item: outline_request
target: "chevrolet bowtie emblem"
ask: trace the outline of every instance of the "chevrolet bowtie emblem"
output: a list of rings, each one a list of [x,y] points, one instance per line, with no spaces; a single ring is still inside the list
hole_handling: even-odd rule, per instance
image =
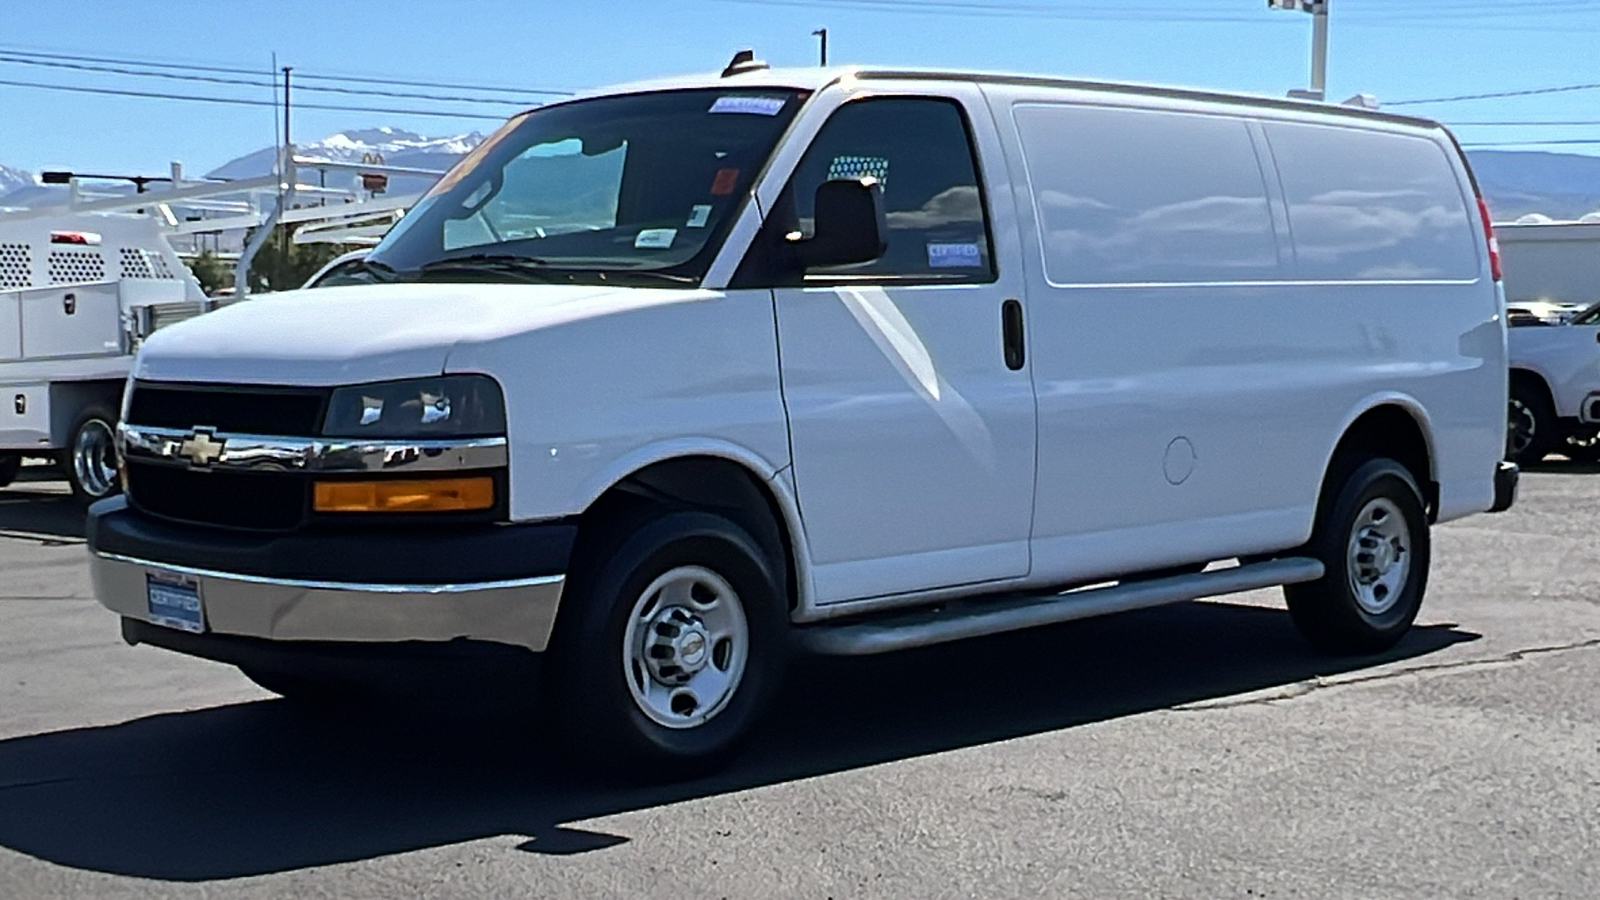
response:
[[[194,467],[204,467],[221,459],[227,439],[218,440],[214,438],[214,432],[209,429],[197,429],[183,440],[176,454],[188,459]]]

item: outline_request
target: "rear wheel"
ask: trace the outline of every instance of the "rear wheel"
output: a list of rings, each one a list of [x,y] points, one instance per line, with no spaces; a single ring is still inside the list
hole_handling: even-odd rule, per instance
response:
[[[19,474],[22,462],[21,454],[0,453],[0,488],[10,485]]]
[[[120,492],[120,482],[117,470],[115,443],[116,414],[102,404],[91,404],[79,414],[71,430],[63,464],[63,468],[75,498],[86,505]]]
[[[1530,465],[1538,462],[1555,449],[1556,437],[1556,418],[1554,409],[1549,398],[1539,385],[1518,378],[1512,382],[1508,406],[1507,457],[1521,465]]]
[[[1430,534],[1420,490],[1411,474],[1396,461],[1377,457],[1347,470],[1347,476],[1326,490],[1307,551],[1325,564],[1325,575],[1317,581],[1284,587],[1291,618],[1308,641],[1323,651],[1346,654],[1376,653],[1392,647],[1413,624],[1425,591],[1430,559]]]
[[[695,511],[657,512],[634,517],[588,548],[569,583],[547,662],[546,699],[575,757],[645,781],[678,776],[714,767],[731,754],[757,717],[782,674],[786,657],[787,623],[773,561],[746,529],[719,515]]]

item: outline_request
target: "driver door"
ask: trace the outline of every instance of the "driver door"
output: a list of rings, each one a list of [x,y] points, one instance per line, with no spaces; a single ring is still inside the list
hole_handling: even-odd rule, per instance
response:
[[[872,263],[790,272],[774,291],[783,392],[788,414],[796,490],[812,564],[814,598],[823,604],[1025,577],[1029,571],[1036,425],[1033,389],[1025,356],[1007,355],[1002,316],[1021,316],[1022,280],[1010,191],[986,191],[985,183],[1008,183],[989,112],[975,87],[951,97],[885,94],[849,99],[823,123],[768,216],[762,239],[809,232],[816,188],[827,179],[873,177],[882,185],[887,217],[887,252]]]

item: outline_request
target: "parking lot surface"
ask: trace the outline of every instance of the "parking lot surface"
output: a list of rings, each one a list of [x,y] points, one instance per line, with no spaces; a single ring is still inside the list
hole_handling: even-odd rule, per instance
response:
[[[1600,873],[1600,470],[1555,463],[1525,475],[1520,503],[1509,513],[1454,522],[1435,530],[1433,576],[1418,628],[1389,655],[1353,660],[1318,657],[1297,638],[1274,590],[874,658],[799,661],[773,714],[731,770],[700,782],[644,787],[582,776],[547,749],[540,731],[434,711],[309,715],[258,689],[229,667],[121,643],[115,618],[92,601],[78,514],[57,486],[36,482],[0,492],[0,897],[1006,897],[1594,897]]]

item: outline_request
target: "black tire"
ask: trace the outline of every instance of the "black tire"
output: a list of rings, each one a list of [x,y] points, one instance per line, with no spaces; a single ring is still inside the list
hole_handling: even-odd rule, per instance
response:
[[[0,453],[0,489],[8,486],[15,480],[21,470],[22,458],[21,454]]]
[[[647,781],[684,776],[716,768],[733,753],[763,709],[782,676],[788,656],[787,615],[776,562],[744,528],[721,516],[701,511],[646,510],[621,517],[600,536],[584,542],[575,561],[546,660],[543,698],[575,760],[630,779]],[[650,591],[660,581],[702,571],[712,573],[730,592],[713,592],[718,616],[731,615],[735,605],[743,618],[747,643],[727,693],[702,701],[695,694],[702,673],[715,680],[711,667],[731,673],[740,652],[731,639],[724,643],[704,635],[719,631],[695,617],[688,605],[673,606],[663,590]],[[699,668],[692,673],[674,664],[692,667],[689,652],[666,646],[692,630],[697,636]],[[656,678],[655,666],[673,668],[678,676],[697,679],[679,686]],[[649,692],[670,695],[668,711],[647,712]],[[664,618],[675,607],[691,614],[680,631]],[[687,694],[681,718],[670,726],[652,716],[679,716],[678,703]]]
[[[1558,450],[1557,418],[1549,396],[1540,384],[1521,378],[1512,380],[1508,405],[1507,444],[1506,457],[1522,466],[1538,463],[1551,452]]]
[[[63,450],[60,464],[75,499],[86,505],[117,494],[121,489],[120,481],[116,474],[116,460],[113,442],[117,420],[117,414],[106,405],[96,403],[85,407],[76,418],[69,433],[67,447]]]
[[[1557,450],[1573,462],[1581,464],[1593,464],[1600,461],[1600,436],[1592,434],[1579,435],[1569,435],[1565,443]]]
[[[1410,472],[1392,459],[1376,458],[1337,468],[1323,494],[1312,538],[1304,551],[1323,562],[1327,573],[1317,581],[1284,586],[1290,616],[1301,634],[1318,649],[1335,654],[1369,654],[1384,651],[1397,643],[1415,621],[1425,592],[1430,560],[1430,533],[1420,489]],[[1389,576],[1375,577],[1374,571],[1393,572],[1385,563],[1392,556],[1405,564],[1391,587]],[[1393,547],[1404,545],[1404,553],[1393,553]],[[1358,546],[1358,529],[1367,535]],[[1376,544],[1387,544],[1389,549],[1378,550]]]

